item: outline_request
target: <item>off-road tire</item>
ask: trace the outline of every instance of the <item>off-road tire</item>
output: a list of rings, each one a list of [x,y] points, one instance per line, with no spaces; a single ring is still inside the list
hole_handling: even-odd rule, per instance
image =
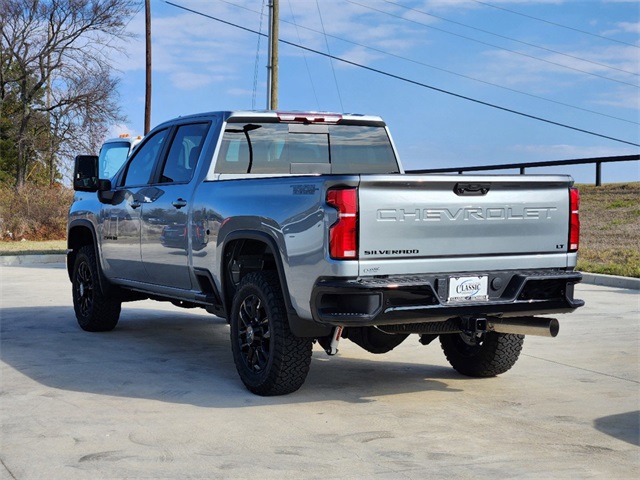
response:
[[[440,335],[440,342],[444,353],[451,366],[461,374],[472,377],[492,377],[508,371],[517,361],[523,346],[524,335],[498,333],[494,332],[486,332],[475,346],[470,340],[473,338],[464,333],[460,333]]]
[[[348,327],[343,337],[347,338],[362,348],[371,353],[376,354],[383,354],[392,350],[403,342],[408,336],[408,334],[388,334],[373,327]]]
[[[100,282],[100,273],[93,245],[87,245],[80,248],[75,259],[72,278],[72,292],[74,309],[79,326],[85,331],[96,332],[111,331],[117,326],[121,309],[121,300],[104,295]]]
[[[287,394],[298,390],[304,382],[310,367],[313,343],[311,338],[297,337],[290,330],[281,288],[277,274],[273,272],[254,272],[245,276],[240,283],[233,299],[231,313],[231,342],[234,361],[241,380],[251,392],[264,396],[271,396]]]

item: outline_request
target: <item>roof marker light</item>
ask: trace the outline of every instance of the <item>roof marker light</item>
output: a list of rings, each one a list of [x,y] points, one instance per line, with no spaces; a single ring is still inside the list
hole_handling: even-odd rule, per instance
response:
[[[342,119],[342,115],[330,113],[302,112],[277,112],[278,119],[281,121],[288,122],[315,123],[332,124],[336,124]]]

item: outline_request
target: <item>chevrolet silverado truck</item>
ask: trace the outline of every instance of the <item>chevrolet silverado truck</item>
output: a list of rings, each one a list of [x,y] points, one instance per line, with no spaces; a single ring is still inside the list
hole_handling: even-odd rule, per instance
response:
[[[231,350],[240,379],[251,392],[265,396],[291,393],[301,387],[309,371],[314,342],[330,354],[336,354],[339,340],[345,338],[374,354],[389,352],[414,333],[425,346],[437,338],[452,368],[469,377],[491,377],[508,371],[518,359],[525,335],[557,336],[559,325],[555,315],[571,312],[585,303],[574,298],[574,285],[582,280],[575,268],[579,239],[579,196],[569,175],[422,175],[404,173],[386,125],[380,117],[350,114],[229,111],[186,116],[163,123],[151,131],[112,178],[101,178],[97,156],[77,156],[74,174],[75,199],[69,211],[67,264],[77,321],[84,331],[110,331],[117,326],[123,302],[145,299],[167,301],[184,308],[201,307],[230,323]]]

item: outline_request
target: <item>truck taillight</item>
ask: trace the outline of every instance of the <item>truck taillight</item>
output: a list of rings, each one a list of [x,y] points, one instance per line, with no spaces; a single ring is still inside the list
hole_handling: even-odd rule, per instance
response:
[[[568,252],[576,252],[579,248],[580,222],[579,215],[579,191],[575,188],[570,188],[570,214],[569,237],[569,245]]]
[[[357,188],[338,188],[328,190],[326,199],[327,203],[338,210],[338,221],[330,227],[330,234],[329,249],[331,258],[341,260],[358,258],[357,233],[358,213]]]

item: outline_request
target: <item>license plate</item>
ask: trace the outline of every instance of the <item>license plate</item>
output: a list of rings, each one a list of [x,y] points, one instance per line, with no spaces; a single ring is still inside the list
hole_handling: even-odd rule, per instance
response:
[[[466,276],[464,277],[450,277],[449,282],[449,289],[448,302],[465,302],[488,301],[488,276]]]

